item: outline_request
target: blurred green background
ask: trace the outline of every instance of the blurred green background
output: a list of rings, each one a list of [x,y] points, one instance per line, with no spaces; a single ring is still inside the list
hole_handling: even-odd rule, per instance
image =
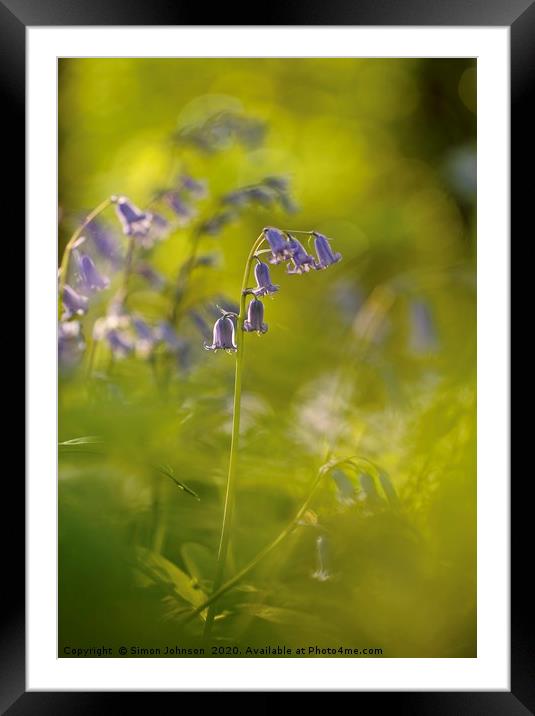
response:
[[[208,196],[197,203],[197,217],[138,255],[172,285],[191,252],[195,225],[217,212],[222,195],[270,176],[286,177],[297,211],[250,204],[216,236],[202,235],[198,255],[208,259],[192,271],[176,322],[176,332],[188,348],[181,360],[133,356],[113,361],[102,346],[88,371],[93,323],[104,313],[122,278],[103,262],[99,267],[113,278],[110,287],[97,295],[82,323],[87,348],[76,366],[59,377],[59,441],[95,435],[99,441],[59,447],[59,656],[66,646],[200,644],[201,620],[184,621],[184,609],[210,591],[221,524],[230,432],[235,357],[222,352],[208,353],[194,319],[224,298],[237,302],[246,254],[263,226],[317,230],[331,237],[343,260],[328,270],[292,277],[273,266],[272,278],[281,291],[265,303],[268,334],[246,336],[243,406],[236,518],[229,575],[255,555],[291,521],[326,457],[357,455],[373,462],[374,491],[356,473],[347,475],[355,491],[348,497],[329,475],[313,500],[307,521],[221,601],[213,637],[217,644],[382,648],[384,657],[475,657],[476,651],[476,62],[467,59],[64,59],[59,61],[59,255],[82,217],[110,194],[125,195],[142,208],[181,171],[207,181]],[[230,112],[266,130],[251,142],[227,139],[211,153],[176,138],[220,112]],[[169,315],[169,292],[132,277],[127,306],[151,325]],[[166,464],[200,499],[181,490],[156,467]],[[379,472],[387,473],[400,501],[389,501],[378,480]],[[112,208],[102,218],[126,249]],[[318,536],[328,546],[320,560],[329,578],[319,580]]]

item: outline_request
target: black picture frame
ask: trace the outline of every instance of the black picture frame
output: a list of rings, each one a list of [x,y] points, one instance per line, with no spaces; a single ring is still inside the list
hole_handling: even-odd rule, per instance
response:
[[[211,25],[326,25],[509,26],[511,42],[511,186],[511,232],[525,222],[533,200],[529,195],[533,183],[523,179],[533,153],[532,120],[528,107],[534,98],[535,42],[535,0],[361,0],[352,2],[348,0],[295,0],[280,6],[262,6],[263,17],[225,4],[209,10]],[[17,148],[16,157],[4,174],[9,176],[8,202],[13,234],[22,247],[25,185],[25,28],[35,26],[133,25],[203,25],[208,10],[198,3],[162,0],[76,0],[0,0],[0,82],[4,143]],[[125,696],[135,697],[137,708],[154,705],[147,693],[51,692],[25,692],[24,483],[21,473],[18,479],[4,480],[4,529],[8,508],[13,519],[4,538],[4,591],[5,602],[0,614],[0,710],[14,716],[25,714],[65,714],[126,713]],[[530,616],[532,598],[526,583],[530,521],[522,512],[528,503],[524,483],[522,488],[512,489],[512,569],[511,670],[511,692],[356,692],[357,708],[362,707],[363,699],[374,698],[373,707],[393,708],[399,714],[505,714],[513,716],[535,712],[535,685],[532,620]],[[252,695],[256,711],[268,711],[277,695],[277,692]],[[163,697],[176,698],[176,694],[158,694]]]

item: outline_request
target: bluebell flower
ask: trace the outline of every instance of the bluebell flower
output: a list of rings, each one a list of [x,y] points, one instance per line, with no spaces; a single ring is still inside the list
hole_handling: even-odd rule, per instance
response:
[[[79,259],[80,279],[84,288],[89,291],[99,291],[107,288],[109,284],[109,280],[107,277],[100,274],[90,256],[86,254],[79,254]]]
[[[86,312],[88,305],[88,298],[78,293],[66,283],[63,290],[62,302],[65,309],[67,318],[75,314],[82,315]]]
[[[278,176],[268,176],[263,180],[266,185],[280,192],[284,192],[288,191],[289,185],[288,179],[286,177]]]
[[[186,203],[179,192],[175,191],[176,192],[170,192],[166,194],[166,200],[173,211],[182,221],[183,224],[193,218],[196,214],[196,210],[190,205]]]
[[[276,264],[288,260],[291,256],[290,246],[285,236],[279,229],[272,227],[266,227],[263,232],[272,252],[272,257],[269,262]]]
[[[234,323],[229,314],[225,314],[214,323],[212,345],[205,345],[206,350],[214,350],[222,349],[228,352],[232,351],[236,351],[237,347],[235,340],[235,330]]]
[[[374,479],[368,473],[361,473],[360,478],[361,492],[360,496],[371,506],[378,506],[382,501],[376,487]]]
[[[343,471],[339,469],[336,469],[332,471],[331,475],[337,487],[337,497],[340,503],[347,505],[355,504],[355,488],[352,482]]]
[[[247,191],[247,196],[250,201],[255,202],[263,206],[270,206],[273,202],[275,198],[272,191],[269,187],[259,186],[250,187]]]
[[[382,470],[379,474],[379,478],[381,485],[388,500],[391,506],[395,507],[399,505],[399,498],[395,489],[387,473]]]
[[[236,207],[242,207],[246,206],[248,199],[246,191],[242,189],[241,189],[230,192],[222,197],[222,203],[229,205]]]
[[[321,535],[316,538],[317,570],[312,575],[313,578],[322,582],[329,580],[332,576],[328,568],[328,550],[327,537]]]
[[[132,324],[135,330],[137,338],[135,345],[136,353],[141,357],[145,358],[149,356],[154,347],[156,339],[153,330],[144,320],[136,316],[132,318]]]
[[[116,211],[122,226],[124,234],[130,236],[145,236],[148,232],[151,226],[152,215],[147,212],[143,212],[129,201],[126,197],[122,196],[117,199],[116,206]]]
[[[308,272],[311,268],[314,268],[315,258],[308,254],[302,244],[295,237],[290,237],[288,244],[290,249],[291,259],[294,268],[288,268],[287,274],[300,274],[304,272]]]
[[[318,260],[315,262],[314,267],[317,269],[324,269],[333,264],[337,263],[342,259],[342,255],[339,253],[334,253],[331,248],[328,238],[321,234],[314,232],[314,244]]]
[[[267,264],[259,260],[258,260],[254,270],[257,287],[250,291],[256,296],[261,296],[274,293],[279,290],[279,286],[271,283],[269,268]]]
[[[110,330],[106,333],[106,339],[115,358],[123,358],[129,355],[134,349],[134,343],[127,334],[114,328]]]
[[[201,234],[216,235],[229,223],[234,219],[234,214],[227,212],[222,212],[207,220],[200,226],[199,230]]]
[[[88,225],[86,229],[98,252],[101,256],[109,261],[116,270],[122,264],[122,259],[121,250],[117,241],[113,235],[97,220],[93,220]]]
[[[279,203],[281,207],[286,213],[290,214],[295,213],[299,210],[299,206],[297,204],[288,194],[284,193],[279,193],[278,198]]]
[[[260,335],[268,331],[268,325],[263,322],[264,315],[264,307],[261,301],[255,297],[249,302],[247,318],[244,322],[243,327],[244,331],[249,332],[256,332]]]
[[[165,217],[157,213],[152,214],[151,226],[151,230],[156,236],[161,237],[165,236],[169,232],[171,228],[170,223]]]
[[[105,339],[110,331],[118,330],[125,331],[129,329],[131,324],[131,317],[125,309],[123,301],[114,299],[110,304],[106,315],[96,320],[93,327],[93,337],[95,341],[99,341]]]
[[[74,320],[72,321],[61,321],[58,325],[58,361],[61,369],[64,370],[72,369],[78,362],[85,348],[85,343],[79,321]]]
[[[195,197],[199,199],[204,198],[207,194],[207,185],[206,181],[201,180],[197,180],[188,175],[182,174],[179,180],[183,188],[187,190],[191,194]]]
[[[195,266],[204,267],[214,267],[218,265],[220,261],[220,256],[216,253],[212,253],[210,254],[205,254],[197,257],[195,262]]]

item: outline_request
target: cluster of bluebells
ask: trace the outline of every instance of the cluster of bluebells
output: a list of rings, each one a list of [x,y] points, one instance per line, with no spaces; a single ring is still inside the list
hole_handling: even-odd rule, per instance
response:
[[[272,210],[279,208],[287,213],[293,213],[298,209],[291,196],[288,178],[281,176],[268,176],[254,184],[244,186],[227,193],[221,197],[221,206],[211,217],[203,222],[199,228],[199,233],[214,236],[218,234],[229,224],[239,218],[243,211],[250,208],[256,208]]]
[[[358,479],[359,487],[355,486],[352,479],[341,469],[337,468],[330,473],[336,487],[336,499],[343,509],[352,508],[357,508],[360,516],[366,518],[370,517],[388,509],[397,511],[401,507],[401,503],[395,488],[388,475],[384,470],[378,469],[376,479],[366,472],[359,472]],[[326,582],[336,577],[332,570],[333,562],[330,541],[326,535],[316,515],[314,515],[314,520],[301,520],[299,524],[313,527],[321,533],[315,537],[315,551],[316,569],[311,573],[311,577],[320,582]],[[378,491],[376,481],[379,483],[384,497]]]
[[[161,190],[156,193],[155,200],[161,204],[164,210],[171,213],[171,217],[166,217],[161,214],[154,215],[160,227],[160,234],[168,233],[176,228],[181,228],[191,223],[198,216],[198,202],[208,196],[208,188],[206,182],[192,177],[182,173],[172,187]]]
[[[399,507],[399,500],[396,490],[385,470],[378,470],[378,480],[386,500],[380,495],[374,478],[368,472],[359,472],[359,490],[354,486],[352,481],[342,469],[334,469],[331,474],[336,487],[337,500],[343,507],[359,506],[364,517],[387,507],[394,508]]]
[[[93,329],[93,340],[98,341],[106,341],[113,356],[118,359],[124,358],[130,355],[135,355],[140,358],[146,359],[151,357],[158,346],[164,346],[168,352],[175,354],[179,360],[184,361],[187,353],[187,345],[176,333],[168,321],[160,321],[154,324],[150,324],[142,317],[136,313],[128,311],[119,299],[111,302],[106,315],[96,320]]]
[[[79,360],[86,346],[80,321],[88,311],[96,294],[108,288],[113,274],[124,269],[126,265],[124,253],[115,235],[96,218],[85,226],[84,233],[71,248],[71,268],[60,298],[63,310],[58,331],[58,353],[60,365],[65,369],[73,368]],[[183,357],[186,345],[176,335],[173,328],[164,320],[151,327],[140,317],[128,312],[124,304],[124,295],[120,290],[116,297],[111,301],[105,316],[96,320],[93,329],[93,340],[105,341],[114,357],[121,358],[133,354],[143,358],[149,357],[157,346],[163,344],[168,351]],[[141,210],[123,195],[111,198],[123,234],[134,241],[137,246],[143,249],[150,249],[157,238],[162,238],[172,224],[158,214]],[[155,289],[162,289],[166,282],[145,260],[131,266],[131,272],[143,277]],[[179,179],[181,190],[197,198],[205,194],[205,184],[183,174]],[[107,271],[98,268],[99,264],[106,265]]]
[[[202,216],[200,203],[209,195],[207,183],[182,171],[168,186],[155,192],[148,206],[142,210],[125,196],[112,196],[111,200],[121,234],[128,240],[128,244],[99,217],[83,223],[83,232],[74,245],[69,245],[68,272],[61,279],[62,292],[60,298],[62,310],[58,334],[58,352],[61,368],[71,368],[77,365],[86,347],[83,328],[85,316],[92,307],[103,304],[96,296],[113,286],[119,287],[110,296],[104,313],[93,324],[93,340],[106,343],[112,355],[117,359],[132,355],[147,359],[151,358],[156,348],[163,346],[166,352],[175,354],[182,365],[187,363],[188,343],[175,332],[175,314],[171,309],[166,320],[150,323],[127,308],[129,278],[138,277],[151,289],[169,296],[178,295],[169,281],[152,266],[149,253],[159,242],[167,238],[177,229],[188,227],[198,236],[215,236],[248,209],[295,211],[288,180],[279,176],[268,176],[255,183],[226,192],[216,202],[212,214]],[[181,128],[172,139],[174,144],[187,145],[206,154],[216,153],[237,143],[248,149],[258,147],[265,137],[266,125],[257,119],[248,117],[239,111],[224,109],[210,114],[203,120]],[[260,298],[274,289],[260,266],[256,272],[258,285],[254,292],[244,330],[262,333],[268,329],[263,320],[263,306]],[[221,345],[234,345],[237,309],[222,298],[218,301],[224,313],[222,322],[217,326]],[[206,338],[211,334],[212,315],[205,321],[202,306],[197,305],[189,311],[190,317]],[[217,255],[197,255],[187,270],[200,266],[211,267],[217,260]]]
[[[247,316],[241,323],[242,330],[246,332],[255,332],[259,335],[266,333],[268,327],[264,320],[264,306],[260,298],[278,293],[279,286],[272,283],[268,263],[261,260],[260,255],[266,252],[270,254],[268,261],[272,264],[286,263],[288,274],[302,274],[314,270],[322,270],[342,260],[341,254],[332,250],[329,238],[315,231],[305,232],[314,242],[315,256],[308,253],[302,243],[291,234],[273,227],[268,227],[263,230],[263,239],[270,247],[265,251],[259,251],[254,256],[255,261],[254,274],[256,282],[256,287],[245,288],[244,293],[251,296],[247,309]],[[222,310],[222,315],[214,324],[211,344],[204,344],[207,350],[223,350],[230,352],[237,350],[236,337],[236,327],[241,318],[234,312]]]

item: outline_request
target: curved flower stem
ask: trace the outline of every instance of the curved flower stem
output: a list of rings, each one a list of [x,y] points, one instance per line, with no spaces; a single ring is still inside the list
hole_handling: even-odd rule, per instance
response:
[[[297,524],[305,512],[319,485],[324,473],[320,471],[313,483],[306,499],[298,511],[293,519],[283,531],[269,544],[265,547],[248,563],[230,579],[222,585],[214,589],[211,595],[205,602],[195,609],[189,618],[191,618],[203,612],[208,607],[212,610],[214,602],[233,587],[260,562],[272,552],[295,528]]]
[[[226,561],[229,547],[235,498],[235,484],[236,466],[239,438],[242,376],[244,349],[244,335],[242,329],[243,320],[245,315],[246,291],[249,280],[250,270],[256,251],[264,240],[263,232],[255,242],[250,251],[246,262],[241,289],[239,314],[237,318],[236,343],[237,345],[233,409],[232,433],[222,528],[213,589],[213,594],[217,593],[223,583]],[[208,611],[204,633],[206,639],[210,635],[215,615],[215,609],[212,602]]]
[[[280,545],[291,533],[296,527],[308,508],[317,490],[321,483],[323,477],[335,467],[341,464],[350,463],[356,458],[361,459],[357,456],[346,458],[324,464],[319,470],[311,486],[306,498],[292,520],[277,536],[274,540],[265,547],[248,563],[230,579],[212,592],[211,596],[200,605],[189,615],[188,620],[200,614],[239,582],[266,557]]]
[[[210,608],[209,615],[213,610],[213,605],[218,599],[238,583],[260,562],[279,546],[294,529],[305,512],[314,496],[323,476],[336,466],[344,464],[357,467],[359,462],[367,464],[377,470],[377,466],[371,461],[358,455],[354,455],[337,461],[332,461],[331,457],[334,451],[334,444],[325,449],[325,459],[324,464],[313,482],[307,497],[294,518],[284,530],[269,544],[265,547],[247,564],[225,583],[218,586],[215,582],[212,595],[188,615],[187,621],[202,613],[206,608]],[[373,292],[371,297],[357,313],[354,323],[366,312],[372,310],[377,300],[377,292],[380,288],[380,310],[375,308],[373,325],[366,331],[366,336],[369,340],[375,333],[383,317],[389,310],[395,299],[395,294],[387,286],[381,287]],[[336,405],[339,394],[344,390],[344,384],[342,371],[340,369],[333,397],[333,404]],[[360,338],[353,329],[352,338],[350,345],[353,353]],[[242,314],[242,309],[240,305],[240,314]]]
[[[60,311],[61,309],[61,302],[66,282],[71,252],[82,233],[89,223],[93,220],[109,206],[114,202],[114,197],[109,197],[99,204],[85,219],[72,235],[65,247],[60,266],[59,299]]]
[[[284,233],[289,234],[287,233],[296,234],[301,234],[310,235],[314,234],[314,231],[297,230],[289,229],[282,229],[281,231]]]

